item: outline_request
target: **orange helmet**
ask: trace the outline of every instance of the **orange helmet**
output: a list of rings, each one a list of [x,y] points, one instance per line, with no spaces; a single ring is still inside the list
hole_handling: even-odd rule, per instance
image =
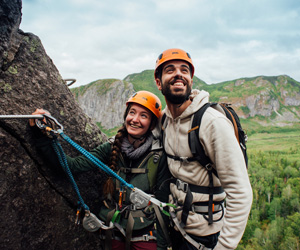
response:
[[[188,63],[189,63],[191,70],[191,75],[193,78],[194,72],[194,66],[191,58],[189,54],[189,53],[186,52],[180,49],[174,48],[172,49],[165,50],[163,53],[161,53],[156,61],[155,71],[154,75],[156,79],[157,78],[158,68],[164,63],[168,61],[175,60],[182,60],[187,62]]]
[[[158,118],[160,118],[161,114],[162,107],[160,99],[154,94],[150,92],[146,91],[138,91],[132,95],[126,103],[127,106],[130,103],[136,103],[141,105],[147,108]]]

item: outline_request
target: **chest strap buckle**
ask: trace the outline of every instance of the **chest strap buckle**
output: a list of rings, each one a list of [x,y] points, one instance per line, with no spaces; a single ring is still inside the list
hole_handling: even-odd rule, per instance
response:
[[[187,192],[189,188],[189,184],[179,179],[177,179],[176,182],[176,186],[178,190],[181,190],[186,193]]]

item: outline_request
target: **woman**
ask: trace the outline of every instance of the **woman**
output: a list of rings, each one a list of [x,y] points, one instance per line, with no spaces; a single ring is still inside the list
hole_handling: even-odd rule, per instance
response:
[[[166,157],[159,143],[159,131],[156,127],[161,114],[161,102],[157,96],[147,91],[139,91],[129,98],[126,103],[127,107],[124,116],[124,124],[118,131],[113,141],[104,143],[90,152],[129,183],[149,194],[154,194],[156,198],[164,202],[168,202],[168,185],[160,185],[170,177],[167,165]],[[152,206],[148,204],[139,206],[130,202],[130,190],[126,189],[117,181],[110,176],[105,182],[103,186],[103,205],[101,206],[99,216],[102,221],[109,222],[117,210],[120,215],[118,224],[124,229],[119,230],[114,229],[101,235],[102,239],[105,239],[107,249],[112,249],[133,249],[167,249],[167,244],[166,239],[161,227],[160,223],[156,223],[156,215]],[[80,156],[75,158],[67,157],[68,164],[71,170],[78,172],[92,170],[98,168],[83,156]],[[51,159],[56,158],[49,154],[44,142],[41,141],[36,143],[40,150],[47,159]],[[47,111],[38,108],[33,114],[43,114]],[[29,120],[30,124],[35,132],[37,130],[34,120]],[[168,219],[163,215],[164,219],[167,223]]]

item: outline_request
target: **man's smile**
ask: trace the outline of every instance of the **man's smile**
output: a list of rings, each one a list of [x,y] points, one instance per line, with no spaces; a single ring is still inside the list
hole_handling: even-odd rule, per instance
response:
[[[187,83],[184,79],[180,79],[177,78],[173,79],[170,83],[170,85],[177,86],[183,86],[187,85]]]

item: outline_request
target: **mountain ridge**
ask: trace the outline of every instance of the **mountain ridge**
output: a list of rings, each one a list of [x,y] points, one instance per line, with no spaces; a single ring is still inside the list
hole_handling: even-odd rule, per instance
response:
[[[289,126],[300,121],[300,83],[287,75],[269,76],[259,75],[261,76],[245,77],[213,84],[209,84],[194,75],[193,88],[209,92],[211,102],[223,102],[230,103],[242,119],[257,123],[263,126]],[[122,80],[116,79],[101,79],[76,88],[70,88],[79,104],[86,114],[96,120],[103,129],[111,129],[122,124],[125,107],[124,102],[135,92],[141,90],[147,90],[157,95],[160,99],[164,109],[165,105],[165,101],[163,96],[156,86],[154,79],[154,70],[144,70],[143,72],[130,74]]]

